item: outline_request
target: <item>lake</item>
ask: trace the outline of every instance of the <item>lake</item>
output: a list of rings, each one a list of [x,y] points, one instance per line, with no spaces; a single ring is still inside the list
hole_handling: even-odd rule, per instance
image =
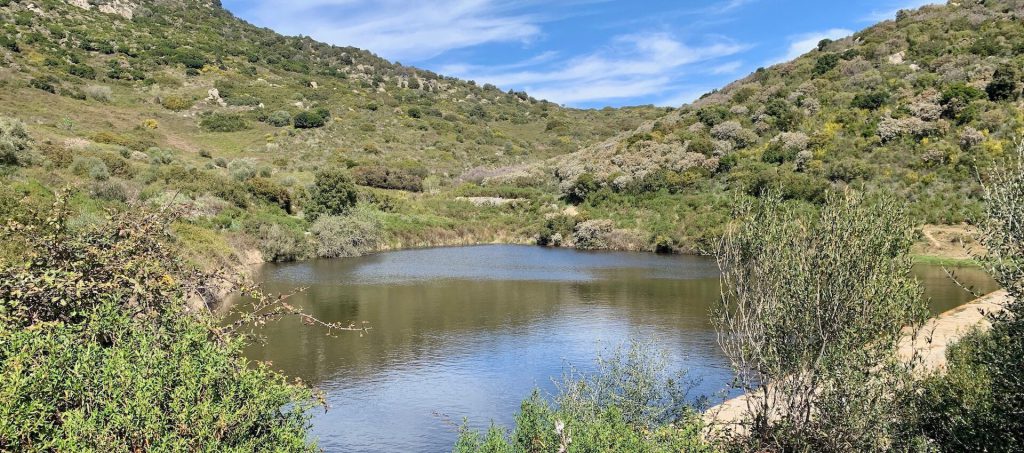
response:
[[[636,340],[651,343],[700,380],[694,393],[712,395],[721,391],[731,376],[709,320],[709,311],[719,294],[718,272],[714,260],[704,257],[618,252],[592,252],[513,245],[485,245],[390,252],[356,258],[264,265],[257,278],[270,293],[290,293],[305,287],[289,301],[325,321],[368,321],[372,329],[364,336],[346,331],[330,337],[321,329],[307,327],[294,318],[272,323],[258,331],[265,341],[250,347],[246,353],[252,359],[273,362],[273,367],[325,390],[331,410],[314,414],[312,434],[326,451],[377,452],[449,451],[457,436],[455,427],[468,417],[470,427],[485,428],[493,421],[509,427],[520,402],[536,387],[553,393],[554,383],[570,366],[582,371],[590,371],[599,352]],[[939,267],[918,265],[914,271],[924,284],[934,312],[945,311],[974,298],[954,284]],[[960,269],[958,279],[985,293],[996,287],[979,269]]]

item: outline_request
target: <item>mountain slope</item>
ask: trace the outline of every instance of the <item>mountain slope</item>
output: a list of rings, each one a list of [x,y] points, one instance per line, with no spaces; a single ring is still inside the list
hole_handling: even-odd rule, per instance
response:
[[[7,175],[8,198],[28,197],[44,205],[54,189],[69,184],[83,191],[82,209],[97,213],[106,206],[138,202],[158,204],[171,194],[186,205],[211,204],[194,208],[196,224],[225,213],[216,229],[203,223],[201,230],[215,229],[218,236],[251,236],[264,228],[250,223],[286,225],[294,237],[306,229],[297,209],[273,210],[283,197],[299,203],[315,170],[330,167],[348,167],[360,184],[399,191],[362,190],[364,196],[388,210],[408,197],[419,210],[423,191],[452,190],[490,169],[530,162],[573,151],[659,116],[664,110],[651,107],[595,110],[569,109],[516,92],[506,92],[387,61],[361,49],[326,45],[304,37],[286,37],[238,20],[212,0],[107,0],[0,1],[0,115],[23,120],[35,142],[35,157],[28,168]],[[433,240],[429,236],[452,230],[463,219],[453,219],[439,207],[422,208],[423,216],[403,207],[388,229],[392,245]],[[443,205],[472,218],[465,206],[446,193]],[[468,238],[476,228],[492,229],[486,224],[460,226]],[[447,236],[436,239],[442,242],[457,240]]]
[[[1017,2],[985,1],[923,7],[819,48],[792,61],[758,71],[679,109],[637,108],[578,110],[392,63],[357,48],[328,46],[305,37],[285,37],[236,19],[215,2],[200,0],[123,0],[99,2],[45,0],[0,2],[0,54],[0,115],[24,120],[32,140],[31,159],[3,168],[0,215],[20,215],[53,199],[53,190],[68,185],[78,190],[79,223],[96,222],[104,210],[140,203],[181,208],[178,235],[198,260],[240,261],[255,247],[266,260],[358,253],[382,248],[498,241],[668,251],[700,251],[715,237],[737,201],[772,189],[813,206],[833,190],[891,191],[905,198],[921,223],[955,223],[968,220],[980,209],[975,171],[1003,161],[1023,126],[1020,67],[1024,64],[1024,12]],[[302,214],[314,173],[327,168],[345,168],[359,186],[359,208],[339,225],[315,225]]]
[[[781,191],[785,197],[819,203],[826,192],[848,186],[896,193],[910,202],[911,210],[923,223],[954,223],[969,220],[979,209],[980,188],[975,173],[1006,158],[1023,128],[1020,67],[1024,66],[1024,5],[1010,1],[971,1],[901,12],[896,20],[883,22],[839,41],[822,41],[816,50],[791,61],[760,70],[642,127],[545,164],[557,178],[563,194],[625,226],[636,211],[616,209],[622,197],[644,200],[666,191],[674,195],[660,205],[675,207],[684,204],[721,206],[721,194],[757,195],[767,188]],[[678,238],[696,232],[670,226],[662,234]],[[685,223],[677,211],[665,217],[665,223]],[[696,220],[692,209],[681,216]]]

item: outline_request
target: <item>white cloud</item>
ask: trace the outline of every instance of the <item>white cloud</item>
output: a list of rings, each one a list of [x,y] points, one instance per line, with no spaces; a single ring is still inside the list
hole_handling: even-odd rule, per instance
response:
[[[286,2],[271,0],[255,0],[240,5],[237,9],[254,22],[288,34],[301,34],[332,43],[360,47],[394,60],[418,60],[427,59],[450,50],[464,48],[492,42],[528,42],[541,34],[540,24],[545,18],[521,11],[533,0],[504,1],[488,0],[461,0],[408,2],[403,0],[290,0]]]
[[[909,9],[915,9],[926,5],[935,4],[940,4],[940,2],[933,0],[912,0],[901,3],[897,6],[888,9],[878,10],[874,10],[863,18],[862,19],[863,22],[879,22],[896,18],[898,10]]]
[[[742,61],[732,61],[730,62],[724,63],[710,68],[708,72],[711,74],[718,75],[734,74],[739,71],[742,67]]]
[[[776,64],[794,59],[815,48],[822,39],[839,39],[850,35],[854,32],[848,29],[838,28],[834,28],[828,30],[791,36],[789,40],[789,45],[785,54],[770,61],[769,64]]]
[[[567,104],[581,103],[655,95],[671,90],[673,81],[681,79],[690,65],[700,62],[708,62],[743,51],[747,46],[724,40],[701,46],[690,46],[665,33],[647,33],[616,36],[601,49],[560,62],[542,65],[516,64],[500,68],[462,65],[454,65],[442,68],[452,75],[519,89],[524,89],[536,98]],[[724,64],[726,70],[731,64]]]

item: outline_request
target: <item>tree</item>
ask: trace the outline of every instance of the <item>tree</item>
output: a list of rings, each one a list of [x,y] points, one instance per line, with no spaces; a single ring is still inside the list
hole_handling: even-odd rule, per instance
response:
[[[909,372],[894,356],[904,327],[922,322],[928,312],[918,283],[910,274],[912,263],[908,253],[912,238],[911,224],[896,201],[884,198],[869,202],[850,195],[832,195],[818,213],[809,214],[797,204],[783,202],[776,196],[768,196],[747,207],[736,223],[728,228],[716,254],[722,273],[722,298],[713,318],[723,349],[736,374],[737,385],[746,392],[748,434],[740,440],[752,450],[793,451],[880,451],[899,438],[900,390],[910,383]]]
[[[305,217],[312,222],[322,215],[329,215],[334,216],[346,214],[357,201],[357,192],[356,187],[346,172],[336,169],[327,169],[316,173],[314,182],[309,191],[309,199],[305,208]]]
[[[985,89],[991,101],[1016,100],[1020,93],[1018,85],[1018,74],[1015,68],[1011,66],[1005,65],[1000,67],[995,71],[992,79]]]

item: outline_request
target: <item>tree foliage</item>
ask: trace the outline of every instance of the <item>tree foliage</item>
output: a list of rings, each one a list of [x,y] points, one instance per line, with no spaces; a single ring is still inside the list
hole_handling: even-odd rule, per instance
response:
[[[313,185],[309,188],[309,198],[304,210],[306,218],[311,221],[315,221],[321,215],[337,216],[346,214],[357,201],[357,193],[355,185],[347,173],[338,169],[327,169],[316,173]]]
[[[273,372],[267,365],[251,363],[241,356],[245,336],[235,334],[240,324],[220,328],[205,311],[186,311],[186,301],[209,297],[216,276],[195,271],[178,260],[165,215],[138,209],[112,214],[102,224],[80,228],[70,227],[66,194],[59,196],[54,209],[4,226],[3,238],[24,248],[23,258],[0,264],[0,449],[24,451],[250,451],[261,450],[300,451],[315,450],[307,442],[308,410],[319,404],[310,390]],[[240,323],[261,322],[278,315],[298,312],[280,300],[260,297],[257,310],[241,318]]]
[[[899,433],[900,389],[909,385],[909,373],[895,358],[896,346],[904,327],[922,322],[927,314],[919,283],[910,275],[911,226],[898,204],[890,199],[864,200],[851,196],[831,196],[818,213],[810,213],[770,195],[743,210],[738,223],[729,228],[718,249],[718,260],[722,273],[722,298],[713,318],[724,351],[736,373],[738,386],[747,393],[747,434],[735,440],[754,450],[791,451],[877,451],[891,448],[894,441],[904,437]]]

